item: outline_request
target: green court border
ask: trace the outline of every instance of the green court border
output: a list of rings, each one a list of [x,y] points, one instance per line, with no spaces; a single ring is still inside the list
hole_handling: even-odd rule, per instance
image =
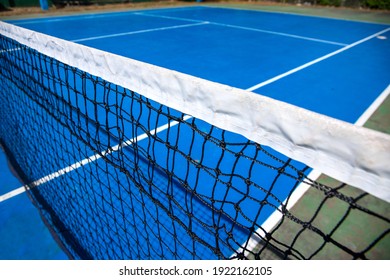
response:
[[[272,2],[260,1],[218,1],[216,2],[205,2],[205,5],[216,7],[223,7],[243,9],[285,13],[301,15],[314,16],[347,20],[359,21],[377,23],[390,24],[390,11],[380,10],[373,10],[353,8],[320,6],[285,4],[280,4]]]
[[[389,229],[387,223],[375,217],[366,214],[356,209],[350,208],[348,204],[336,198],[328,198],[321,209],[321,210],[313,220],[312,223],[326,233],[331,235],[334,239],[353,251],[357,252],[365,248],[382,233]],[[306,230],[302,233],[298,239],[294,241],[293,239],[302,228],[295,223],[286,219],[274,234],[274,238],[286,244],[291,244],[295,241],[294,248],[303,254],[308,259],[313,253],[314,249],[318,248],[324,243],[324,239],[317,234]],[[290,211],[302,220],[308,221],[314,217],[316,211],[324,198],[323,193],[311,187]],[[390,97],[389,96],[368,120],[364,126],[368,128],[390,134]],[[390,204],[371,195],[367,195],[359,200],[359,205],[366,207],[372,211],[390,219]],[[387,234],[385,237],[365,254],[364,258],[379,260],[390,260],[390,234]],[[331,244],[327,243],[318,254],[312,257],[314,259],[326,259],[333,260],[352,259],[351,255]],[[344,194],[356,198],[364,192],[349,186],[347,186],[340,191]],[[332,187],[337,187],[340,183],[332,179],[322,175],[318,181]],[[269,250],[262,253],[262,258],[273,259],[279,259],[285,257],[282,255],[277,255]],[[337,230],[332,232],[336,225],[348,211],[348,216]]]
[[[316,6],[285,4],[257,0],[239,1],[235,0],[229,1],[209,1],[205,0],[204,2],[168,0],[170,1],[150,1],[143,3],[113,4],[89,6],[72,6],[59,9],[51,6],[48,11],[42,11],[39,7],[19,8],[15,8],[13,12],[0,12],[0,19],[7,20],[12,19],[40,17],[66,15],[83,14],[101,12],[109,12],[133,10],[161,8],[178,7],[203,6],[232,8],[286,13],[342,19],[378,23],[390,24],[390,11],[382,10],[373,10],[353,8]]]
[[[314,224],[337,241],[356,252],[365,248],[382,233],[387,230],[388,224],[374,217],[367,215],[360,211],[349,207],[346,203],[334,198],[328,198],[323,205],[320,212],[313,218],[320,204],[323,200],[323,193],[311,187],[291,210],[293,214],[305,221],[312,219]],[[211,6],[215,6],[276,12],[341,19],[348,20],[369,22],[390,24],[390,13],[381,11],[367,11],[354,9],[323,7],[307,7],[287,5],[267,6],[256,4],[228,4],[216,4]],[[275,233],[273,237],[282,242],[290,245],[294,242],[294,249],[298,250],[305,258],[339,260],[352,258],[351,256],[334,245],[327,243],[318,254],[312,257],[314,250],[324,244],[324,239],[318,235],[307,230],[303,231],[299,238],[294,240],[295,235],[303,228],[295,223],[285,219],[282,225]],[[385,100],[369,119],[364,126],[371,129],[390,134],[390,96]],[[373,211],[390,219],[390,204],[375,197],[368,195],[359,200],[359,204]],[[390,233],[367,252],[364,256],[370,259],[390,259]],[[271,250],[264,250],[259,257],[267,259],[278,259],[283,258],[284,254],[277,254]],[[355,198],[362,194],[361,190],[347,186],[342,189],[342,193]],[[329,186],[338,186],[339,182],[322,175],[318,181]],[[336,231],[332,232],[338,221],[348,212],[347,217]],[[259,251],[264,245],[260,244]]]
[[[358,252],[366,247],[381,234],[388,229],[388,223],[355,209],[351,209],[348,204],[335,198],[329,198],[324,202],[320,211],[316,214],[316,211],[324,199],[323,193],[311,187],[290,211],[304,221],[312,220],[312,224],[331,236],[335,240],[353,251]],[[268,4],[264,5],[260,2],[248,2],[244,3],[232,2],[207,3],[207,5],[213,7],[222,7],[294,14],[366,22],[390,24],[390,11],[378,11],[344,8]],[[304,258],[338,260],[351,259],[352,256],[331,243],[324,244],[324,239],[320,236],[308,230],[304,230],[295,241],[296,234],[303,228],[290,220],[284,219],[282,224],[272,236],[283,243],[291,245],[302,254]],[[390,134],[390,97],[389,95],[364,125],[368,128]],[[370,195],[366,195],[359,200],[359,204],[377,213],[390,219],[390,204]],[[390,233],[366,253],[361,258],[376,259],[390,259]],[[282,259],[284,255],[268,249],[262,250],[264,244],[259,244],[257,250],[261,250],[260,259]],[[350,186],[345,186],[340,192],[357,199],[363,192]],[[317,182],[336,188],[340,183],[328,177],[322,175]],[[319,253],[312,256],[313,252],[323,244],[324,246]],[[341,225],[334,231],[335,225],[346,215]],[[254,257],[249,255],[250,259]]]

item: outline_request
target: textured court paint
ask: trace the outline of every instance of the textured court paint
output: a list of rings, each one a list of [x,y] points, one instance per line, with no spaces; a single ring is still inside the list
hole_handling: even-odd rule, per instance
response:
[[[373,39],[374,38],[379,38],[386,37],[381,35],[381,34],[385,34],[389,32],[390,28],[388,28],[360,40],[335,51],[326,55],[309,62],[302,65],[298,67],[274,77],[274,78],[271,79],[263,82],[250,88],[251,91],[253,91],[264,86],[268,84],[270,84],[285,77],[293,74],[304,69],[322,61],[328,59],[333,56],[337,55],[341,53],[366,42]]]
[[[179,18],[215,22],[224,24],[237,25],[252,28],[264,29],[276,32],[289,33],[302,36],[345,43],[348,44],[365,37],[389,26],[387,25],[348,21],[343,21],[325,18],[315,17],[303,17],[298,15],[274,13],[256,11],[238,10],[218,8],[209,8],[205,7],[201,9],[192,10],[168,9],[144,12],[156,15],[171,16]]]
[[[226,27],[252,31],[257,32],[265,33],[280,36],[284,36],[292,38],[305,40],[314,41],[327,44],[332,44],[342,46],[343,46],[347,45],[343,43],[324,40],[303,36],[287,33],[278,32],[262,29],[243,26],[227,24],[225,23],[212,22],[206,21],[212,24]],[[135,13],[138,15],[152,17],[163,18],[168,19],[179,20],[202,23],[203,21],[184,18],[174,17],[159,15],[148,13]]]
[[[346,9],[341,9],[337,7],[324,7],[317,6],[313,7],[309,6],[291,5],[261,5],[245,3],[238,4],[220,4],[208,4],[207,7],[214,8],[228,8],[233,9],[258,11],[279,14],[289,14],[298,16],[328,18],[343,21],[349,21],[369,23],[375,23],[390,24],[390,19],[387,12],[382,10],[368,10]]]
[[[0,178],[2,178],[0,188],[0,194],[2,194],[11,191],[20,186],[20,182],[13,176],[9,168],[6,157],[3,151],[0,146]]]
[[[189,29],[173,30],[168,30],[161,32],[158,40],[151,34],[140,34],[122,38],[122,44],[129,46],[143,46],[125,48],[113,42],[107,46],[106,41],[97,41],[85,42],[86,45],[100,49],[104,48],[111,52],[185,73],[217,82],[241,88],[247,88],[256,84],[260,81],[269,79],[277,75],[282,71],[287,71],[305,61],[310,61],[337,49],[339,47],[332,45],[327,45],[318,48],[319,43],[277,36],[278,40],[276,49],[274,44],[267,44],[267,40],[273,40],[275,36],[251,31],[233,29],[212,25],[203,25],[201,26],[194,26]],[[302,53],[302,46],[312,51]]]
[[[126,32],[122,33],[117,33],[92,37],[83,38],[74,40],[71,41],[73,42],[82,42],[87,41],[98,40],[116,37],[127,36],[142,33],[155,32],[168,30],[173,29],[184,28],[201,25],[208,24],[208,22],[198,22],[200,23],[187,24],[172,26],[159,28],[147,29],[143,30]]]
[[[112,16],[107,15],[103,17],[95,16],[81,17],[71,17],[69,21],[65,16],[62,20],[57,21],[53,19],[44,19],[26,22],[24,21],[10,21],[10,22],[23,27],[67,40],[75,40],[100,36],[108,36],[117,33],[123,33],[137,31],[160,28],[169,27],[177,25],[183,25],[183,21],[168,21],[164,19],[147,20],[144,18],[131,13],[121,13],[117,15],[113,14]]]
[[[387,86],[390,80],[390,55],[388,55],[390,48],[390,40],[380,40],[375,38],[373,39],[342,53],[280,80],[276,83],[267,85],[257,91],[263,94],[278,99],[282,99],[287,102],[337,118],[349,122],[354,123]],[[279,91],[282,87],[288,89],[289,94],[287,96],[284,91]],[[390,35],[390,31],[386,34]]]
[[[4,201],[0,203],[0,260],[11,259],[67,259],[67,257],[54,241],[35,208],[25,193],[9,201]],[[2,194],[20,186],[20,181],[15,178],[9,170],[6,158],[2,150],[0,148],[0,193]]]
[[[22,259],[31,260],[45,260],[58,259],[56,260],[68,259],[65,254],[54,241],[49,231],[42,221],[36,209],[29,198],[25,194],[14,198],[14,199],[0,204],[0,260],[18,260]]]

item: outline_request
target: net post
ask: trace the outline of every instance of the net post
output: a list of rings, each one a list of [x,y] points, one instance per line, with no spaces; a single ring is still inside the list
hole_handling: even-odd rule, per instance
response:
[[[46,0],[40,0],[40,6],[43,11],[47,11],[48,9],[48,1]]]

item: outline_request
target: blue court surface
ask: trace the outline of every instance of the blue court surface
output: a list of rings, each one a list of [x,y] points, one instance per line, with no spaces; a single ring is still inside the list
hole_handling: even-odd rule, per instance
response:
[[[390,82],[390,26],[386,25],[289,14],[201,6],[201,7],[167,8],[157,9],[8,21],[16,25],[88,46],[206,79],[264,95],[354,124],[377,98],[384,93]],[[19,213],[35,213],[25,193],[0,202],[0,240],[1,247],[12,246],[0,252],[0,258],[28,258],[59,259],[67,257],[53,243],[45,244],[52,241],[37,214],[35,218],[18,218]],[[229,161],[233,161],[234,156],[226,156],[223,162],[214,162],[220,155],[213,156],[213,147],[203,146],[189,152],[201,155],[206,148],[209,159],[204,160],[204,164],[211,167],[219,164],[222,174],[229,174]],[[0,195],[20,187],[17,180],[5,172],[6,164],[3,156],[1,166],[2,185]],[[236,217],[244,226],[247,219],[258,219],[260,225],[268,216],[255,217],[256,201],[248,201],[240,217]],[[157,163],[169,157],[176,163],[174,168],[179,177],[186,171],[179,168],[186,165],[180,155],[166,155],[161,143],[160,155],[155,155]],[[209,179],[207,174],[203,174],[204,188],[200,187],[196,191],[204,197],[209,197],[211,190],[205,187]],[[240,192],[223,190],[227,186],[219,186],[222,201],[224,194],[232,199],[240,197]],[[234,212],[233,205],[220,205],[228,215]],[[201,206],[199,210],[206,220],[214,218]],[[213,232],[204,232],[205,238],[213,243]],[[175,195],[183,197],[183,208],[188,194],[178,191]],[[237,166],[244,174],[248,168],[245,162]],[[244,243],[248,233],[236,231],[237,236],[241,236]],[[160,126],[169,121],[161,117],[156,125]],[[27,236],[38,236],[43,241],[33,241]],[[224,135],[227,139],[237,141],[236,136]],[[227,255],[231,254],[227,247],[220,249]],[[268,215],[272,213],[272,208],[262,211]],[[194,224],[195,230],[202,230],[200,225]],[[176,233],[180,236],[186,236],[185,231]],[[172,211],[180,215],[178,209],[173,207]],[[186,143],[178,143],[186,150]],[[14,219],[21,220],[20,224],[15,224]],[[217,132],[213,132],[216,138],[221,137]],[[253,172],[270,172],[255,169]],[[67,174],[61,179],[67,182]],[[28,228],[30,233],[21,234]],[[188,241],[182,240],[184,248]],[[39,186],[43,189],[54,186]],[[165,136],[163,131],[161,138],[175,136]],[[65,166],[58,164],[58,170]],[[48,169],[48,173],[58,171]],[[202,201],[205,205],[211,201]],[[256,196],[256,189],[251,195]],[[165,219],[161,213],[160,220]],[[202,141],[196,138],[191,141]],[[187,253],[183,248],[183,256]],[[204,258],[212,257],[205,254]]]

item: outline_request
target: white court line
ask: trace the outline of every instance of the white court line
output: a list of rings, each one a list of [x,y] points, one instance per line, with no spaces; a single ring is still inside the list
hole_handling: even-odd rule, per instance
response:
[[[10,49],[0,50],[0,53],[4,53],[18,51],[22,49],[20,48],[14,48]]]
[[[390,31],[390,27],[381,31],[353,43],[333,52],[316,59],[309,62],[293,69],[272,78],[256,85],[247,90],[252,91],[253,91],[268,84],[272,83],[283,78],[306,68],[322,61],[336,55],[356,46],[361,44],[382,34],[387,32]]]
[[[136,14],[134,15],[149,17],[163,18],[168,19],[178,20],[192,22],[203,22],[203,20],[187,18],[178,17],[168,16],[159,15],[147,13],[138,12],[133,14]]]
[[[150,17],[160,18],[174,20],[184,21],[191,22],[205,22],[202,20],[198,20],[185,18],[179,17],[169,16],[159,15],[148,13],[139,12],[135,12],[134,15],[136,15]]]
[[[98,155],[94,155],[94,156],[74,164],[44,177],[32,183],[0,196],[0,202],[10,198],[23,192],[30,186],[36,186],[44,183],[57,177],[73,170],[98,159]],[[387,32],[390,28],[389,28],[370,36],[365,38],[337,51],[306,64],[303,65],[285,73],[283,77],[287,76],[287,73],[291,74],[296,72],[325,59],[335,55],[341,52],[351,48],[368,40],[374,38],[380,34]],[[274,78],[259,84],[247,89],[248,91],[252,91],[279,79]],[[177,122],[172,122],[156,129],[156,132],[162,131],[168,128],[177,124]],[[108,151],[103,152],[102,154],[107,154],[110,150],[110,153],[118,150],[126,144],[127,142],[121,145],[119,145],[114,147]],[[147,136],[144,134],[137,137],[133,138],[138,140],[143,139]],[[192,117],[190,116],[186,116],[185,119],[186,120]],[[127,141],[131,144],[131,140]],[[280,75],[276,77],[280,77]]]
[[[267,219],[252,235],[231,257],[233,257],[236,253],[240,253],[244,250],[241,248],[245,248],[245,255],[249,255],[249,252],[255,249],[265,236],[265,234],[271,231],[279,222],[283,218],[282,209],[282,205],[286,206],[286,210],[290,210],[299,200],[312,186],[304,181],[297,186],[291,196],[284,200],[283,202]],[[387,87],[375,100],[355,122],[354,124],[358,126],[363,126],[366,122],[379,107],[383,102],[390,94],[390,83]],[[310,180],[315,181],[321,176],[321,172],[316,170],[312,170],[307,176],[309,183]]]
[[[89,19],[95,20],[100,18],[109,17],[115,17],[126,16],[129,14],[133,14],[128,11],[124,11],[126,12],[118,12],[114,13],[110,12],[106,14],[97,13],[93,13],[86,15],[75,15],[71,16],[69,15],[57,16],[54,18],[49,17],[45,18],[26,20],[17,20],[13,22],[11,22],[12,24],[21,25],[38,24],[45,23],[49,23],[67,21],[72,21],[91,20]]]
[[[90,19],[94,20],[102,18],[113,17],[113,18],[118,17],[122,17],[132,15],[138,13],[140,13],[135,10],[127,10],[123,11],[118,11],[98,12],[93,13],[93,12],[86,14],[64,15],[57,15],[53,18],[54,17],[46,17],[37,19],[33,19],[17,20],[12,23],[19,25],[37,24],[42,23],[60,22],[65,21],[91,20]],[[139,11],[153,11],[157,10],[161,11],[168,10],[172,9],[172,7],[162,7],[158,8],[154,8],[138,10]],[[185,7],[187,8],[177,7],[181,10],[196,9],[203,8],[204,7],[198,7],[194,6],[192,7]]]
[[[325,40],[309,37],[292,34],[261,29],[254,28],[235,25],[233,25],[221,23],[210,21],[206,21],[213,25],[244,30],[251,31],[281,36],[292,38],[305,40],[310,41],[341,46],[345,46],[348,44],[343,43]],[[167,16],[151,14],[141,13],[135,13],[133,14],[144,16],[162,18],[167,19],[178,20],[194,22],[203,22],[200,20],[196,20],[178,17]]]
[[[272,31],[268,30],[253,28],[240,26],[227,24],[218,23],[214,22],[210,22],[211,24],[226,27],[239,29],[264,33],[281,36],[310,41],[341,46],[347,46],[347,44],[343,43],[326,40],[319,39],[310,37],[296,35],[287,33],[279,32]]]
[[[79,42],[95,40],[123,36],[137,34],[151,32],[168,30],[172,29],[185,28],[195,26],[208,24],[208,22],[201,22],[197,23],[181,25],[178,25],[165,27],[149,29],[119,33],[106,35],[91,37],[73,40],[69,41],[75,42]]]
[[[148,132],[128,140],[125,142],[112,147],[107,150],[102,152],[98,154],[95,154],[89,157],[48,175],[37,180],[5,194],[0,196],[0,203],[6,200],[22,193],[32,188],[36,187],[52,180],[75,170],[81,167],[91,163],[105,156],[118,151],[125,147],[132,145],[132,144],[147,138],[151,135],[154,135],[161,132],[166,130],[171,127],[175,126],[180,123],[177,121],[172,121],[169,123],[161,126]],[[183,117],[184,121],[193,117],[187,115]]]
[[[28,184],[24,186],[20,187],[11,191],[0,196],[0,203],[18,195],[25,192],[25,191],[29,190]]]
[[[358,119],[355,123],[355,125],[359,126],[363,126],[371,116],[378,108],[390,94],[390,83],[387,87],[375,100]]]
[[[88,20],[90,19],[95,20],[100,18],[109,17],[114,17],[125,16],[130,13],[128,11],[126,12],[118,12],[114,14],[96,14],[80,15],[68,16],[70,15],[56,16],[56,18],[44,18],[28,20],[23,21],[19,20],[13,21],[9,23],[11,23],[19,26],[22,25],[36,24],[47,23],[59,22],[68,21],[75,21]]]

